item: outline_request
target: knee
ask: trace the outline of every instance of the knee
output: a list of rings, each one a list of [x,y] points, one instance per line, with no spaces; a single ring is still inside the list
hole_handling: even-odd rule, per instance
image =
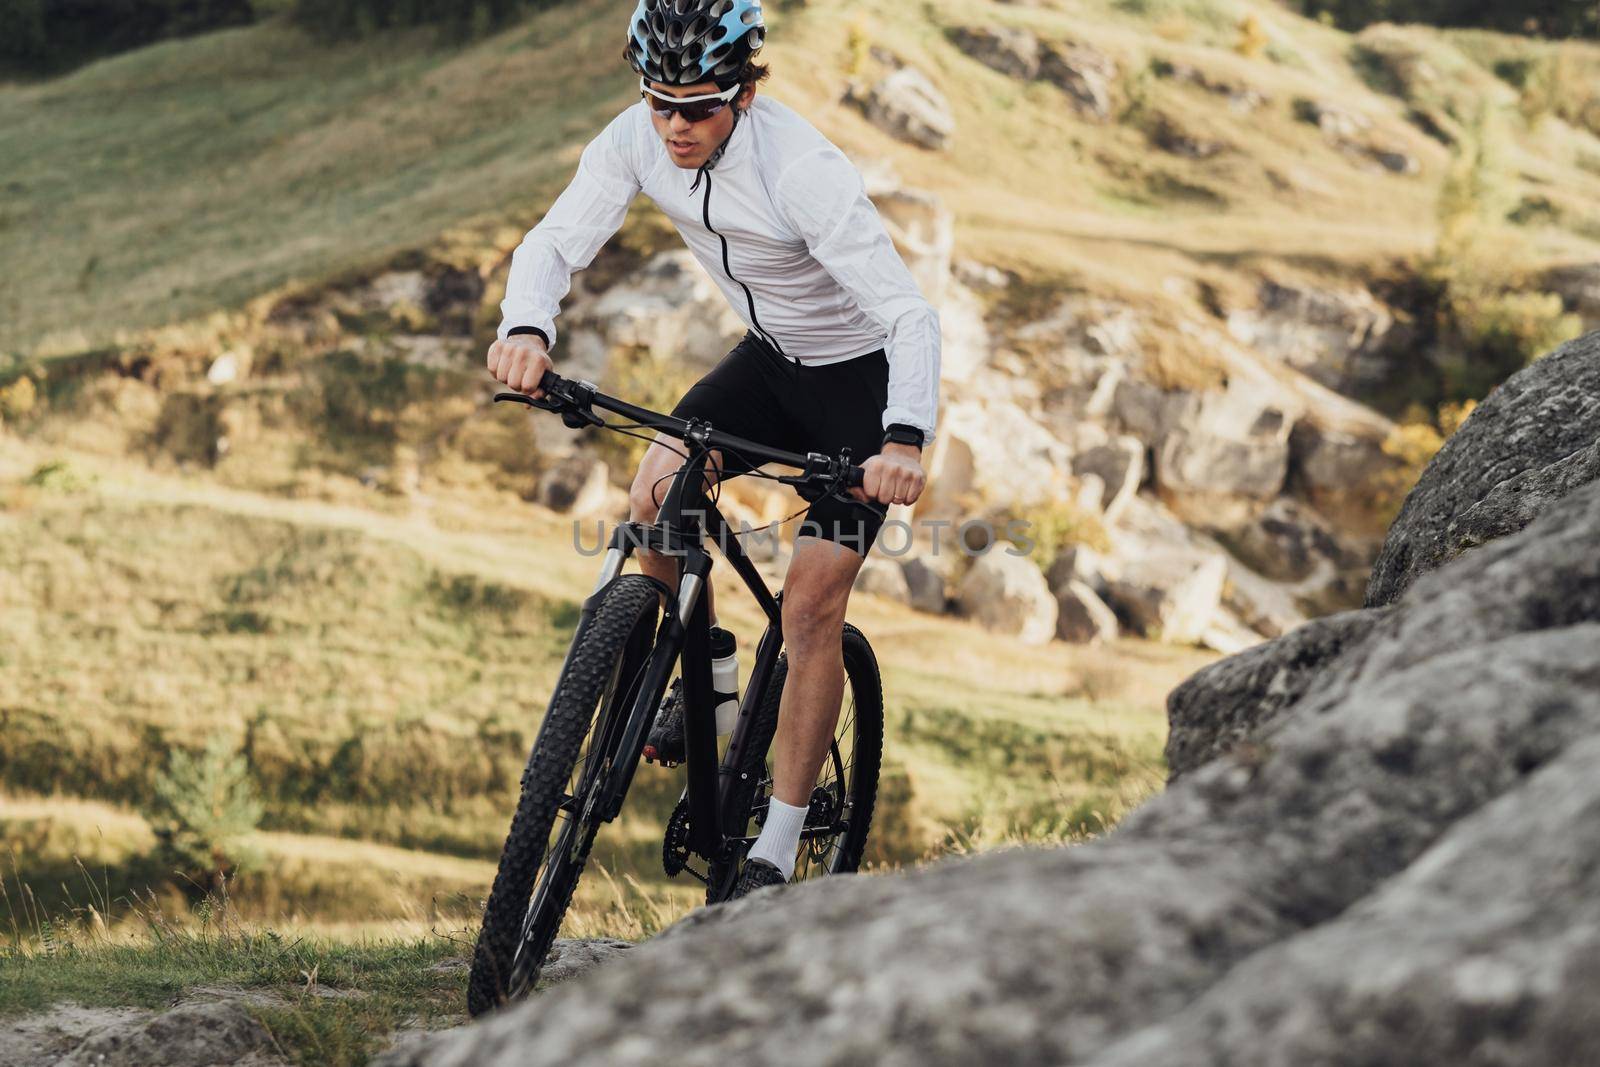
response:
[[[653,522],[658,517],[662,498],[669,482],[661,480],[663,472],[647,459],[641,463],[629,491],[630,519],[636,522]]]
[[[842,629],[843,616],[842,605],[836,604],[833,598],[820,595],[798,587],[785,596],[783,607],[783,631],[785,644],[792,652],[801,653],[828,647],[838,648]]]

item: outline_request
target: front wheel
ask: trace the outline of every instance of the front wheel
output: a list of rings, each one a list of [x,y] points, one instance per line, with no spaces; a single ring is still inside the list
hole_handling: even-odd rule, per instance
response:
[[[653,645],[661,585],[642,575],[628,575],[617,578],[607,589],[589,622],[577,633],[523,775],[521,795],[485,911],[469,977],[468,1010],[474,1017],[525,995],[533,986],[575,891],[601,820],[597,802],[615,761],[628,714],[643,683]]]
[[[846,622],[842,638],[845,685],[834,735],[813,789],[792,882],[857,870],[864,852],[874,810],[883,740],[883,704],[881,680],[875,655],[861,630]],[[733,768],[734,780],[728,810],[733,813],[726,831],[733,836],[755,836],[764,823],[772,794],[772,762],[769,751],[776,730],[788,666],[787,653],[781,655],[755,708],[740,766]],[[707,895],[708,904],[726,899],[736,880],[738,865],[748,847],[741,847],[736,857],[711,866]]]

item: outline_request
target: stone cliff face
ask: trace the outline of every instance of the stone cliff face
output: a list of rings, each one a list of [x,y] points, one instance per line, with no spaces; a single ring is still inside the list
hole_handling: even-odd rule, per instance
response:
[[[405,1054],[408,1064],[848,1063],[1337,1064],[1580,1064],[1600,1043],[1600,778],[1600,486],[1589,453],[1600,430],[1592,407],[1575,403],[1600,373],[1600,335],[1589,335],[1519,374],[1463,430],[1472,476],[1442,454],[1413,494],[1414,514],[1434,499],[1425,535],[1401,517],[1384,555],[1410,544],[1403,580],[1381,606],[1322,620],[1203,672],[1173,696],[1173,785],[1106,838],[1080,847],[989,853],[896,876],[829,879],[705,911],[589,978]],[[1528,455],[1525,437],[1493,428],[1527,424],[1567,411],[1561,441]],[[1467,528],[1511,531],[1460,555],[1441,531]],[[1516,519],[1470,524],[1469,515],[1511,515],[1506,499],[1523,501]]]

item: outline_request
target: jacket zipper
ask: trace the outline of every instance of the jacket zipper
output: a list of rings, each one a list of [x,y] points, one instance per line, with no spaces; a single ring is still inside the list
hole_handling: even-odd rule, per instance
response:
[[[703,222],[707,229],[718,237],[721,247],[724,270],[728,277],[740,287],[746,297],[748,309],[758,337],[776,351],[782,363],[788,364],[791,377],[797,376],[800,361],[784,352],[774,337],[762,327],[757,316],[752,291],[731,270],[729,241],[711,224],[710,199],[713,180],[709,169],[702,169],[701,176],[706,180],[706,189],[703,201]]]

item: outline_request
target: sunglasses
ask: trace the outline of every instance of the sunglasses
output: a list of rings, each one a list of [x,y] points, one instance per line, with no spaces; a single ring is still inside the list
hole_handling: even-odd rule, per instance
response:
[[[642,97],[655,115],[663,119],[670,120],[674,113],[680,114],[690,123],[701,122],[719,113],[737,96],[742,86],[737,84],[722,92],[688,97],[675,97],[659,94],[649,89],[642,77],[640,87]]]

